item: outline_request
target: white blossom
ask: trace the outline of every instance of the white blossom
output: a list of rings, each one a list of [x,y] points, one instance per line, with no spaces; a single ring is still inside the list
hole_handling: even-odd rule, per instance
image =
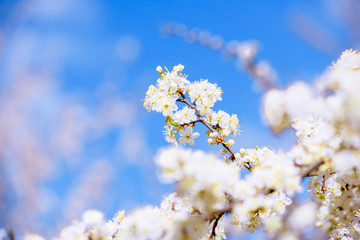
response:
[[[184,108],[178,111],[174,114],[174,120],[178,122],[180,124],[184,124],[189,123],[197,119],[197,116],[195,114],[195,110],[187,107],[186,105]]]
[[[194,132],[193,134],[193,128],[189,126],[185,127],[185,130],[181,129],[180,129],[179,133],[181,137],[179,140],[180,143],[184,144],[188,143],[190,145],[194,145],[195,141],[193,140],[197,138],[201,135],[197,132]]]

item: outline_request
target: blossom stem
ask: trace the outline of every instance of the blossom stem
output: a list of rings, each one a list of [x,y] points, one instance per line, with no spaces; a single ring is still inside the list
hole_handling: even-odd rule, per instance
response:
[[[311,176],[310,174],[321,166],[324,162],[323,160],[319,160],[321,161],[316,162],[312,165],[306,170],[301,174],[302,178],[303,178]]]
[[[225,213],[226,212],[223,212],[219,214],[215,219],[212,229],[211,239],[215,237],[216,237],[216,228],[218,224],[218,223],[221,218]]]
[[[191,108],[195,110],[195,114],[197,115],[198,119],[197,121],[199,121],[203,123],[211,132],[217,132],[211,125],[207,123],[200,113],[196,107],[196,104],[191,104],[186,98],[182,91],[178,91],[178,92],[182,98],[181,99],[177,99],[178,102],[182,102],[186,104]],[[235,152],[227,145],[223,142],[222,141],[222,146],[227,150],[230,155],[229,159],[232,161],[236,160],[235,159]],[[250,172],[251,167],[248,163],[244,164],[244,165]]]
[[[181,124],[179,125],[183,127],[185,126],[192,125],[193,125],[198,122],[202,122],[201,121],[200,119],[196,119],[198,120],[191,121],[187,123]]]

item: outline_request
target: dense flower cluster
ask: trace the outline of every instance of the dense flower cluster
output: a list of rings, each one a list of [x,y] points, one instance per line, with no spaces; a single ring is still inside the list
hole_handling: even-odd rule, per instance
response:
[[[156,86],[151,85],[148,90],[144,102],[144,107],[149,110],[160,112],[166,117],[166,124],[164,133],[166,141],[175,145],[179,142],[185,144],[193,145],[196,138],[199,137],[199,133],[193,132],[193,128],[197,122],[201,122],[207,126],[209,130],[208,134],[210,137],[208,143],[213,144],[234,145],[233,139],[225,140],[229,135],[237,136],[240,132],[239,121],[236,114],[231,115],[221,110],[216,112],[212,109],[217,101],[222,100],[221,96],[222,92],[221,88],[214,84],[208,82],[208,80],[203,80],[192,82],[186,79],[186,76],[181,73],[184,68],[181,64],[174,67],[170,73],[165,67],[165,73],[159,65],[156,70],[160,73]],[[177,102],[187,104],[181,109],[178,108]],[[181,136],[178,140],[176,137],[177,133]],[[190,102],[187,98],[186,94],[190,98]]]
[[[309,182],[309,191],[318,203],[318,212],[316,225],[329,231],[333,239],[360,239],[359,231],[358,212],[360,208],[359,182],[360,154],[360,96],[358,92],[360,88],[360,53],[352,50],[347,50],[341,56],[326,72],[317,79],[313,86],[301,82],[295,83],[284,90],[275,89],[268,92],[264,101],[264,110],[265,116],[273,130],[277,132],[291,125],[296,131],[298,142],[290,151],[289,155],[295,158],[296,163],[301,169],[304,165],[317,163],[321,166],[312,174],[316,176]]]
[[[182,73],[183,65],[175,66],[171,72],[158,66],[160,75],[155,86],[151,85],[146,94],[144,105],[146,109],[162,113],[166,123],[164,134],[166,141],[175,145],[179,142],[193,145],[195,140],[199,135],[194,129],[196,123],[203,124],[208,128],[208,144],[222,144],[221,154],[230,155],[225,161],[213,154],[189,150],[176,146],[161,150],[157,155],[155,161],[159,168],[159,178],[165,183],[176,183],[175,191],[163,199],[159,207],[145,206],[134,210],[127,215],[122,211],[118,212],[111,221],[105,222],[103,214],[93,210],[86,212],[80,221],[75,222],[61,232],[59,240],[78,239],[91,240],[130,239],[226,239],[226,233],[228,229],[253,232],[261,227],[275,239],[303,239],[304,234],[309,234],[308,228],[320,228],[319,235],[314,235],[313,239],[320,239],[322,235],[333,240],[360,238],[360,96],[357,92],[360,87],[360,54],[355,51],[345,51],[337,62],[316,81],[313,87],[305,83],[295,83],[284,90],[274,89],[267,93],[264,100],[264,115],[272,129],[277,132],[291,126],[295,129],[297,142],[288,152],[278,151],[265,147],[260,148],[231,150],[234,140],[225,138],[239,134],[239,121],[236,115],[231,115],[221,110],[213,110],[214,104],[221,99],[221,88],[204,80],[190,82]],[[302,191],[302,179],[309,177],[308,191],[311,195],[312,202],[298,203],[295,199],[296,194]],[[26,240],[42,239],[34,234],[26,236]],[[183,108],[179,109],[178,103],[186,104]]]
[[[298,176],[289,169],[279,171],[280,167],[274,168],[265,173],[262,169],[277,154],[267,149],[257,150],[270,154],[258,155],[259,163],[254,169],[254,174],[241,177],[240,169],[226,163],[212,154],[207,154],[202,151],[193,151],[180,148],[169,148],[160,151],[156,158],[156,162],[160,169],[161,179],[165,182],[173,182],[177,183],[176,192],[169,194],[162,202],[159,207],[146,206],[136,209],[125,216],[124,211],[118,212],[111,221],[105,222],[103,213],[92,210],[84,213],[81,221],[77,221],[62,231],[58,240],[79,239],[109,239],[207,239],[211,238],[219,240],[226,238],[224,226],[218,221],[224,213],[228,212],[234,223],[249,231],[253,231],[258,228],[261,220],[284,214],[286,205],[291,204],[291,200],[286,194],[292,194],[300,188]],[[290,179],[296,177],[295,183],[290,181],[285,184],[285,178]],[[269,182],[276,175],[276,179]]]

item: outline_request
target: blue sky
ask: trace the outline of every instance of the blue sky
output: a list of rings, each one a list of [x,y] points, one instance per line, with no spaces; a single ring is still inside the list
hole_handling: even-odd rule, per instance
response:
[[[44,93],[44,100],[37,108],[35,125],[39,131],[51,131],[61,108],[74,99],[91,112],[95,112],[101,100],[119,99],[130,106],[135,112],[124,111],[118,118],[131,119],[122,125],[94,135],[86,133],[88,140],[72,159],[78,159],[70,164],[59,161],[63,156],[57,156],[57,171],[42,185],[50,197],[48,208],[41,213],[39,219],[45,222],[55,222],[54,214],[60,214],[64,196],[73,192],[72,184],[78,181],[84,169],[97,159],[106,159],[110,178],[104,186],[104,200],[80,204],[81,208],[95,208],[105,211],[108,218],[121,208],[130,209],[141,204],[159,204],[162,195],[171,190],[171,186],[165,186],[159,183],[156,177],[156,169],[152,161],[158,149],[167,145],[162,136],[164,121],[160,114],[147,112],[142,106],[142,100],[149,85],[155,83],[158,75],[155,69],[158,64],[170,67],[182,63],[189,80],[207,79],[218,84],[223,90],[223,101],[217,103],[216,108],[238,114],[243,133],[237,139],[234,149],[242,147],[269,146],[286,149],[295,141],[290,131],[277,137],[267,129],[260,115],[262,91],[253,91],[253,80],[243,71],[236,68],[234,61],[229,61],[219,53],[197,44],[188,44],[182,38],[165,36],[159,30],[163,23],[170,21],[185,24],[190,28],[197,27],[222,36],[224,40],[258,40],[262,47],[257,59],[269,61],[278,73],[280,87],[297,80],[311,81],[336,59],[345,48],[356,47],[351,45],[351,36],[329,1],[225,1],[138,1],[62,0],[50,1],[43,0],[15,1],[6,0],[0,2],[0,23],[5,37],[2,43],[0,77],[5,89],[21,69],[26,68],[33,72],[42,71],[51,72],[51,90]],[[331,49],[321,50],[307,41],[297,32],[294,22],[304,16],[325,32],[331,39],[319,39],[321,45],[331,40],[337,43]],[[219,149],[206,145],[206,138],[200,138],[195,147],[215,151]],[[137,142],[137,148],[130,153],[123,150],[129,141]],[[42,226],[33,229],[42,231]]]

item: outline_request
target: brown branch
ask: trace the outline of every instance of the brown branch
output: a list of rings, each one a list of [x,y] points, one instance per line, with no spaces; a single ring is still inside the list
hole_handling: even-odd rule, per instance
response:
[[[198,120],[191,121],[188,123],[181,124],[179,125],[183,127],[189,125],[193,125],[198,122],[201,122],[200,119],[196,119]]]
[[[218,223],[223,215],[227,212],[231,211],[233,207],[234,203],[234,202],[230,200],[229,204],[222,209],[219,210],[211,214],[210,213],[210,217],[209,221],[211,222],[214,221],[212,228],[211,237],[211,239],[216,236],[216,228],[218,224]]]
[[[224,213],[229,212],[231,211],[236,203],[240,203],[243,201],[233,201],[233,200],[229,202],[228,205],[227,205],[223,208],[219,210],[214,212],[215,213],[210,214],[210,216],[209,220],[212,221],[217,218],[217,217],[221,215],[221,217]]]
[[[301,175],[302,178],[308,177],[312,176],[310,174],[314,171],[318,169],[324,162],[325,161],[321,160],[317,162],[316,162],[310,166],[307,170],[304,171]]]
[[[162,30],[165,34],[170,35],[175,35],[185,39],[189,39],[195,43],[195,42],[199,43],[204,46],[210,47],[212,49],[224,54],[228,57],[233,58],[240,60],[244,67],[244,71],[249,75],[254,78],[256,83],[257,83],[266,90],[269,90],[273,88],[278,88],[274,78],[268,75],[259,75],[257,68],[259,61],[256,61],[255,57],[257,54],[257,50],[253,57],[248,59],[244,59],[238,56],[238,52],[233,50],[229,50],[230,42],[222,41],[221,45],[215,47],[211,47],[211,40],[214,36],[210,34],[208,35],[207,39],[205,39],[199,35],[194,31],[189,30],[185,27],[179,32],[176,31],[177,24],[167,23],[162,26]]]
[[[216,217],[212,228],[211,239],[214,237],[216,237],[216,228],[218,224],[218,223],[221,218],[225,213],[226,212],[222,212],[221,214],[220,212],[220,215]]]

